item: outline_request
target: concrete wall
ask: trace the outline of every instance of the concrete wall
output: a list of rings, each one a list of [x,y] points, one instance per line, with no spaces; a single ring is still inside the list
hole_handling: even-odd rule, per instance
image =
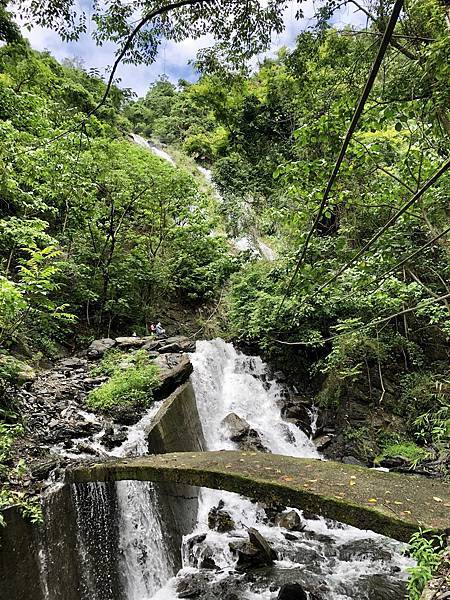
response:
[[[205,450],[205,443],[198,413],[194,391],[191,383],[189,380],[167,398],[155,416],[147,435],[149,454],[160,454],[172,452],[195,451]]]
[[[149,452],[153,454],[161,454],[173,452],[201,451],[206,447],[198,413],[194,391],[189,380],[167,398],[156,415],[147,434]],[[180,551],[182,536],[191,532],[197,523],[198,499],[198,487],[168,483],[159,483],[154,486],[158,499],[158,505],[164,523],[168,525],[167,531],[176,567],[181,568],[181,558]]]
[[[15,506],[4,511],[6,526],[0,528],[0,599],[5,600],[79,600],[79,577],[77,556],[75,523],[71,496],[69,486],[64,486],[45,497],[43,503],[44,525],[34,525],[22,517],[20,512]]]

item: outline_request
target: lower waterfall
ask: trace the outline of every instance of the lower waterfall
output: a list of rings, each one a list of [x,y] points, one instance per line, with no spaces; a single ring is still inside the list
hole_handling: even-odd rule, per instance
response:
[[[186,504],[185,496],[177,496],[179,517],[187,526],[180,530],[174,544],[169,542],[167,514],[174,510],[158,493],[158,484],[134,481],[72,485],[71,496],[76,518],[75,531],[77,556],[78,582],[70,600],[172,600],[191,597],[206,600],[275,600],[281,587],[287,583],[299,583],[310,600],[398,600],[405,597],[406,568],[414,563],[402,554],[404,545],[369,531],[364,531],[296,510],[288,513],[301,525],[292,529],[279,526],[278,516],[286,513],[285,507],[269,507],[232,493],[201,488],[199,493],[196,525],[178,547],[182,533],[190,530],[195,520],[195,507],[188,521],[180,508]],[[238,445],[230,439],[230,429],[222,422],[232,414],[235,421],[243,420],[253,433],[252,443],[256,441],[264,451],[300,457],[321,458],[311,439],[295,425],[281,417],[281,407],[286,390],[272,378],[268,366],[258,357],[245,355],[220,339],[197,342],[196,352],[189,355],[194,368],[191,378],[198,413],[207,450],[237,449]],[[108,453],[97,439],[92,444],[98,454],[120,457],[144,455],[148,452],[148,433],[162,402],[155,403],[138,423],[128,428],[126,441]],[[244,570],[237,569],[236,547],[246,543],[250,527],[256,528],[276,553],[274,564],[263,568]],[[54,547],[49,555],[48,549],[40,557],[45,600],[58,600],[66,598],[53,592],[58,565]],[[225,533],[210,528],[209,515],[214,506],[226,514],[231,524]],[[312,428],[318,415],[311,410]]]
[[[180,597],[176,591],[183,579],[189,582],[185,597],[189,597],[189,583],[202,573],[210,589],[194,597],[195,583],[191,597],[250,600],[275,600],[282,581],[298,581],[307,590],[322,589],[327,600],[375,600],[400,598],[396,584],[404,582],[407,576],[406,569],[413,562],[402,554],[404,545],[369,531],[364,531],[320,518],[299,514],[306,525],[305,531],[286,540],[286,531],[268,522],[264,508],[236,494],[203,488],[201,491],[197,526],[192,535],[185,537],[183,547],[183,570],[154,596],[154,600],[174,600]],[[294,425],[281,419],[279,402],[284,389],[270,377],[268,368],[259,357],[247,356],[237,351],[232,344],[217,340],[197,342],[196,352],[191,355],[194,371],[192,377],[200,419],[208,450],[236,449],[236,444],[230,441],[222,421],[232,411],[247,421],[251,428],[258,432],[261,442],[271,452],[301,457],[320,457],[312,441]],[[248,583],[235,571],[236,559],[230,550],[230,542],[246,539],[248,527],[256,527],[279,555],[273,571],[250,577]],[[235,529],[227,533],[212,532],[208,526],[208,514],[211,508],[218,505],[220,500],[235,524]],[[205,572],[204,562],[215,565]]]

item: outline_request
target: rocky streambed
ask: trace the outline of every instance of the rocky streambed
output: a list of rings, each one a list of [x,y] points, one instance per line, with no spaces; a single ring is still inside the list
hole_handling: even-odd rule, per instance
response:
[[[17,399],[24,426],[23,434],[15,445],[15,454],[23,460],[28,467],[28,473],[21,477],[20,487],[24,489],[31,488],[42,491],[63,476],[64,469],[70,461],[88,457],[108,457],[108,452],[124,443],[127,439],[129,428],[141,418],[146,409],[130,406],[117,406],[106,413],[92,411],[86,403],[89,392],[109,380],[107,375],[95,374],[95,368],[108,350],[115,349],[125,352],[122,369],[127,369],[132,363],[127,360],[127,356],[132,358],[134,350],[143,349],[158,368],[158,381],[152,392],[154,401],[159,401],[168,396],[190,377],[192,366],[187,353],[195,349],[195,344],[188,337],[176,336],[162,340],[156,340],[152,337],[119,337],[115,339],[107,338],[96,340],[86,349],[73,356],[57,360],[52,368],[39,373],[19,390]]]

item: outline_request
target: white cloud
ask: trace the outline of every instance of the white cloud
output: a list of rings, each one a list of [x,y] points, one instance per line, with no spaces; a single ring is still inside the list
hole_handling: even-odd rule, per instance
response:
[[[166,74],[174,83],[178,78],[195,79],[195,74],[188,62],[194,59],[199,49],[212,45],[213,41],[212,36],[203,36],[197,39],[187,39],[178,43],[168,41],[161,44],[159,54],[156,61],[151,66],[122,64],[117,71],[117,75],[121,80],[119,85],[133,89],[140,96],[144,95],[151,83],[161,75]],[[54,31],[36,26],[30,31],[23,29],[24,36],[28,38],[33,48],[40,50],[49,50],[54,57],[60,61],[66,58],[79,58],[83,60],[87,69],[96,68],[101,73],[106,75],[108,68],[114,63],[116,47],[113,43],[107,43],[102,46],[97,46],[92,38],[87,34],[82,36],[78,42],[64,43]],[[312,19],[314,12],[314,0],[307,0],[299,5],[297,0],[292,0],[284,13],[285,29],[281,34],[273,36],[272,45],[268,53],[272,57],[281,46],[292,47],[298,34],[312,24]],[[351,13],[348,9],[340,10],[337,20],[341,26],[341,21],[355,25],[363,25],[364,21],[359,13]],[[299,7],[303,11],[304,17],[298,21],[294,18]],[[253,63],[254,66],[263,57],[259,56]]]

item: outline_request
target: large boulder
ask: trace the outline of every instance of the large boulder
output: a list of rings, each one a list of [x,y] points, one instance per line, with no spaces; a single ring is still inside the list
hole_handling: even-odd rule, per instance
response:
[[[116,343],[118,348],[122,350],[126,350],[130,349],[139,348],[143,346],[148,340],[148,338],[143,338],[136,336],[130,336],[126,337],[119,337],[115,338]]]
[[[229,546],[232,553],[237,556],[236,568],[240,571],[272,565],[274,560],[277,559],[277,554],[271,547],[265,538],[254,528],[248,528],[249,541],[244,540],[230,543]]]
[[[250,426],[246,420],[240,417],[235,413],[229,413],[222,421],[222,425],[224,425],[229,435],[230,440],[234,441],[238,441],[242,439],[250,430]]]
[[[87,350],[87,354],[88,358],[93,359],[99,359],[104,355],[106,351],[116,346],[116,340],[109,338],[101,338],[103,339],[94,340],[90,345]]]
[[[277,515],[275,519],[275,524],[281,527],[290,531],[302,531],[305,527],[298,513],[294,510],[290,510]]]
[[[222,424],[227,432],[230,440],[236,443],[241,450],[248,450],[253,451],[268,452],[268,450],[263,444],[259,434],[255,429],[251,428],[247,421],[239,416],[235,413],[231,413],[222,420]]]
[[[194,352],[196,344],[194,340],[184,336],[174,336],[160,341],[159,353]]]
[[[193,370],[193,366],[189,358],[186,354],[174,354],[171,353],[158,356],[153,363],[158,366],[159,370],[158,378],[159,382],[153,390],[153,396],[155,400],[160,400],[167,397],[189,378]]]

